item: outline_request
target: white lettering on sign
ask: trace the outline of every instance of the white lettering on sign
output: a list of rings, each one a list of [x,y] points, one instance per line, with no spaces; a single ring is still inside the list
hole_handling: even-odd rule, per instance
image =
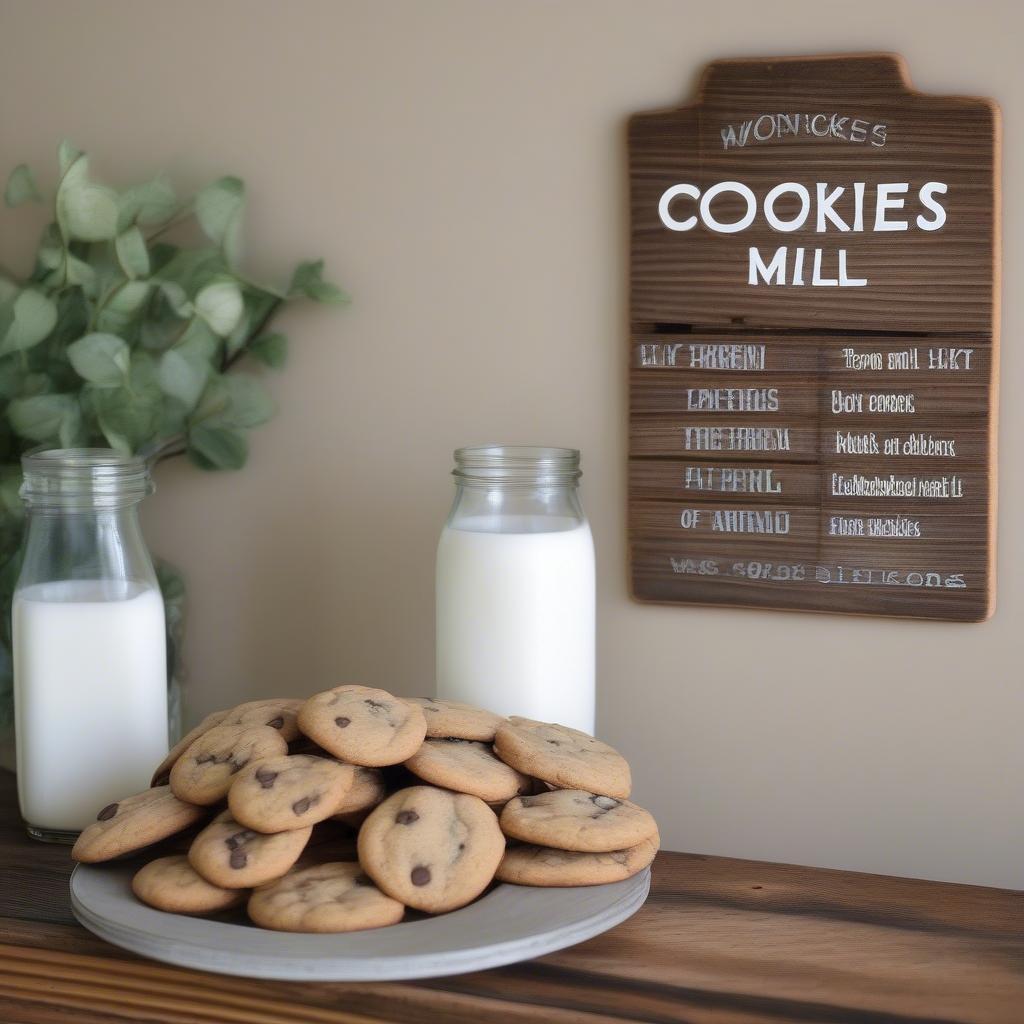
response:
[[[716,183],[703,192],[693,183],[678,183],[664,190],[658,202],[659,217],[664,227],[676,232],[688,232],[701,223],[707,228],[718,233],[735,233],[749,228],[754,222],[760,209],[768,226],[787,233],[803,228],[809,219],[812,206],[815,210],[815,231],[825,234],[831,227],[842,232],[863,232],[866,197],[865,182],[854,183],[852,190],[854,221],[850,226],[834,209],[848,186],[833,186],[827,182],[814,182],[814,202],[808,185],[791,181],[782,182],[769,189],[760,205],[754,191],[743,182],[729,180]],[[907,182],[883,182],[875,186],[873,232],[908,231],[911,222],[894,214],[904,209],[911,184]],[[921,231],[938,231],[946,221],[946,209],[935,197],[949,191],[945,182],[926,181],[917,188],[917,202],[925,212],[916,214],[914,224]],[[721,220],[712,211],[713,201],[726,194],[742,199],[744,210],[736,220]],[[795,195],[799,201],[800,211],[790,219],[779,218],[774,207],[780,197],[787,194]],[[688,216],[681,219],[672,211],[682,199],[693,200],[687,206]]]
[[[865,181],[838,186],[828,182],[815,182],[812,189],[801,182],[783,181],[770,188],[760,202],[752,189],[741,181],[720,181],[703,190],[689,181],[675,184],[662,191],[658,204],[659,219],[668,230],[686,233],[701,224],[712,232],[730,234],[741,232],[753,225],[760,211],[767,226],[777,232],[788,233],[810,228],[813,207],[813,230],[820,235],[834,229],[842,233],[864,231],[867,194]],[[796,246],[791,257],[787,246],[778,247],[769,257],[762,254],[757,246],[748,247],[748,285],[843,287],[866,287],[869,280],[848,273],[846,249],[839,249],[835,256],[833,277],[827,271],[833,260],[820,248],[814,249],[807,267],[805,248]],[[910,182],[882,182],[874,186],[873,218],[869,220],[873,232],[909,231],[913,227],[926,232],[942,229],[947,217],[945,206],[936,197],[948,193],[947,183],[928,180],[916,188],[916,203],[919,210],[912,217],[907,202],[912,190]],[[740,199],[743,212],[726,220],[713,211],[713,202],[724,195]],[[853,217],[836,208],[849,190]],[[815,126],[825,114],[811,116],[806,123],[809,133],[818,134]],[[685,200],[687,215],[681,217],[677,207]],[[788,212],[782,215],[776,208],[781,199]],[[730,138],[741,138],[730,125]],[[749,126],[759,124],[768,115],[764,115]]]
[[[887,138],[887,125],[851,115],[843,115],[838,112],[821,112],[813,113],[796,112],[792,113],[765,113],[753,119],[734,124],[729,124],[720,129],[723,149],[737,148],[803,134],[820,138],[828,138],[855,144],[869,143],[876,148],[884,148]]]
[[[840,389],[831,389],[831,412],[835,415],[861,415],[866,409],[868,413],[891,414],[915,414],[915,397],[913,393],[876,393],[846,392]]]
[[[711,512],[711,531],[716,532],[750,534],[777,534],[784,535],[790,533],[791,517],[789,511],[716,509]],[[694,508],[686,508],[681,511],[679,518],[680,526],[684,529],[694,529],[699,527],[702,521],[702,510]]]
[[[795,248],[791,276],[787,281],[788,248],[784,246],[776,249],[770,261],[766,264],[757,247],[749,247],[748,284],[754,286],[760,282],[765,284],[801,286],[808,283],[813,287],[865,287],[869,281],[865,278],[851,278],[847,271],[847,254],[845,248],[837,251],[837,276],[833,278],[825,276],[823,269],[824,250],[817,248],[813,250],[811,278],[807,283],[804,278],[805,249],[800,247]]]
[[[871,476],[856,473],[850,474],[832,473],[831,478],[831,492],[832,496],[856,497],[960,499],[964,495],[963,479],[957,475],[933,477],[899,476],[892,474],[885,476]]]
[[[729,564],[713,557],[698,559],[686,556],[668,556],[668,563],[672,574],[732,577],[760,581],[785,582],[802,582],[808,578],[821,585],[853,585],[894,587],[952,589],[963,589],[967,588],[966,573],[928,569],[914,570],[901,570],[833,565],[780,564],[770,561],[751,560]]]
[[[907,516],[875,517],[830,516],[828,535],[846,537],[867,537],[889,539],[916,539],[922,536],[920,520],[911,519]]]
[[[692,490],[737,493],[782,494],[782,483],[775,478],[775,472],[770,469],[745,467],[707,466],[688,465],[685,470],[683,484],[684,490]]]
[[[689,451],[790,451],[790,441],[789,428],[761,427],[710,427],[682,427],[682,439],[684,448]]]
[[[734,370],[743,371],[766,369],[766,348],[765,344],[661,343],[640,343],[639,348],[639,362],[642,367],[673,367],[682,366],[696,369],[717,370]]]
[[[687,388],[687,409],[694,411],[723,412],[737,411],[742,412],[771,412],[778,411],[780,406],[778,388]]]

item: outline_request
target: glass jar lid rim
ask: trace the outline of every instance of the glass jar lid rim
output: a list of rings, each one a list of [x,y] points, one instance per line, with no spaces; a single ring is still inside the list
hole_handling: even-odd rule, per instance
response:
[[[554,479],[575,480],[580,476],[580,453],[579,449],[545,446],[492,444],[458,448],[454,453],[455,469],[452,474],[461,479],[480,479],[528,482],[532,480]]]
[[[488,444],[484,445],[463,447],[455,450],[454,456],[457,463],[468,462],[482,462],[508,464],[513,463],[556,466],[579,465],[580,451],[574,448],[527,445]]]
[[[111,475],[125,475],[148,472],[147,464],[141,456],[124,453],[115,449],[99,448],[58,448],[42,445],[22,454],[22,466],[26,471],[59,472],[63,470],[107,472]]]
[[[144,458],[113,449],[93,448],[56,448],[49,446],[40,446],[22,455],[23,481],[20,492],[26,504],[35,507],[87,508],[112,508],[141,500],[153,491],[148,463]]]

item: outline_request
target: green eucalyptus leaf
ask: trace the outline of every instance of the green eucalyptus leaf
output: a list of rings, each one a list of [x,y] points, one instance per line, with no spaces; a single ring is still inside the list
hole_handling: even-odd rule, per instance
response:
[[[184,578],[178,569],[164,560],[158,560],[156,567],[157,576],[165,606],[181,610],[186,594]]]
[[[67,283],[81,287],[90,297],[95,297],[98,293],[99,284],[97,274],[91,265],[69,253],[64,274]]]
[[[8,400],[20,394],[24,372],[20,358],[16,355],[0,358],[0,398]]]
[[[20,487],[23,479],[20,466],[0,465],[0,508],[7,517],[12,516],[19,519],[23,517],[24,507],[20,497]]]
[[[238,177],[224,177],[204,188],[195,198],[195,214],[205,234],[222,249],[229,267],[236,267],[239,254],[241,225],[245,202],[244,183]]]
[[[181,251],[180,247],[168,242],[160,241],[156,241],[149,245],[149,249],[152,271],[154,275],[159,275],[163,268]]]
[[[20,290],[20,286],[15,282],[0,274],[0,304],[5,303],[14,298]],[[0,331],[0,336],[2,336],[3,331]]]
[[[145,302],[151,291],[151,286],[148,282],[140,281],[126,281],[117,286],[108,296],[105,303],[105,308],[127,316],[137,313]]]
[[[157,378],[161,389],[164,393],[177,399],[189,410],[195,407],[204,388],[210,372],[209,363],[205,360],[196,358],[186,350],[179,348],[173,348],[163,353],[159,360]]]
[[[186,291],[175,281],[161,281],[158,285],[161,294],[167,305],[177,318],[183,319],[193,316],[195,311],[194,306],[189,300]]]
[[[38,266],[50,271],[63,267],[66,256],[66,250],[58,225],[50,222],[44,230],[37,249],[36,260]]]
[[[57,307],[51,298],[34,289],[23,289],[14,300],[11,307],[12,319],[0,344],[0,354],[30,349],[45,339],[53,329],[57,320]]]
[[[101,431],[111,446],[125,452],[134,452],[154,436],[160,426],[162,395],[156,379],[156,367],[150,356],[137,350],[133,356],[128,383],[123,387],[91,389],[91,397]]]
[[[40,442],[56,439],[66,432],[64,424],[77,422],[80,418],[79,404],[75,396],[67,394],[43,394],[30,397],[13,399],[7,407],[7,417],[14,431],[25,439]]]
[[[222,337],[229,336],[239,322],[244,310],[242,292],[236,281],[225,279],[221,279],[207,285],[196,295],[195,302],[196,311],[216,334]]]
[[[110,290],[99,305],[95,318],[95,327],[100,332],[118,335],[130,340],[134,336],[133,325],[137,320],[152,290],[149,281],[130,280],[122,280]]]
[[[189,296],[194,296],[201,288],[222,276],[227,269],[223,257],[218,250],[207,247],[192,250],[179,250],[169,258],[160,262],[159,269],[154,271],[154,276],[162,280],[171,281],[181,286]],[[158,254],[154,250],[154,258]]]
[[[115,242],[115,250],[121,267],[127,277],[131,278],[146,277],[150,271],[150,262],[145,240],[139,228],[133,225],[118,235]]]
[[[176,347],[190,349],[202,354],[203,358],[212,364],[218,353],[221,342],[218,337],[205,322],[197,316],[190,321],[186,330],[179,340]]]
[[[97,386],[108,387],[124,384],[130,368],[130,351],[128,346],[122,339],[111,334],[101,333],[92,333],[82,337],[68,346],[67,353],[71,363],[77,373],[84,379]]]
[[[26,164],[21,164],[14,168],[9,177],[6,186],[4,196],[7,207],[16,207],[28,201],[40,201],[42,197],[36,185],[32,172]]]
[[[320,260],[301,263],[295,270],[288,291],[290,296],[304,295],[319,302],[338,305],[348,304],[351,300],[347,294],[337,286],[324,280],[322,276],[325,261]]]
[[[92,310],[92,305],[83,291],[77,288],[68,288],[61,291],[57,300],[58,314],[57,323],[45,343],[53,357],[57,355],[66,362],[66,350],[69,343],[90,332],[89,323]],[[80,387],[81,383],[74,374],[73,386]],[[59,391],[68,390],[64,388],[54,388]]]
[[[117,233],[118,210],[116,193],[111,189],[91,182],[88,178],[88,163],[85,155],[79,155],[66,171],[59,185],[56,200],[57,218],[65,237],[90,242],[112,239]]]
[[[280,369],[286,364],[288,352],[288,338],[282,333],[271,333],[257,338],[249,344],[249,350],[253,356],[265,365],[274,369]]]
[[[240,431],[222,427],[210,426],[201,423],[192,426],[187,435],[188,454],[193,463],[203,469],[214,470],[240,469],[244,466],[248,455],[248,443],[246,437]]]
[[[123,191],[118,198],[118,229],[122,232],[134,224],[152,225],[164,222],[175,214],[177,207],[177,200],[173,187],[165,177],[159,177],[151,181],[131,187]]]
[[[185,433],[190,409],[182,402],[170,396],[166,396],[161,406],[160,419],[157,437],[162,438],[174,437]],[[153,448],[158,447],[154,442]]]
[[[225,352],[228,357],[233,356],[245,346],[251,334],[251,314],[243,305],[243,312],[235,327],[225,340]]]
[[[227,408],[217,418],[218,422],[228,427],[249,428],[260,425],[271,419],[275,412],[274,403],[260,381],[253,376],[239,373],[221,376],[220,383],[225,390],[227,398]]]
[[[62,176],[66,174],[70,168],[82,155],[80,151],[71,143],[65,139],[60,142],[58,148],[58,160],[60,172]]]
[[[3,341],[14,322],[14,298],[9,298],[0,303],[0,355],[3,351]]]
[[[58,440],[61,448],[73,448],[82,446],[84,439],[82,425],[81,404],[75,400],[67,409],[59,424],[58,431]]]

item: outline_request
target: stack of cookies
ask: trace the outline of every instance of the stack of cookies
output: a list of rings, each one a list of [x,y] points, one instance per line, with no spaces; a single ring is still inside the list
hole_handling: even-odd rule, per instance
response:
[[[649,865],[658,849],[658,829],[650,813],[630,802],[630,766],[613,748],[577,730],[514,717],[506,719],[485,710],[454,702],[417,698],[400,699],[382,690],[346,684],[301,700],[257,700],[209,716],[179,742],[155,770],[151,789],[104,807],[76,843],[71,855],[83,863],[105,862],[159,843],[171,847],[139,870],[131,883],[137,897],[160,911],[210,915],[245,904],[250,920],[269,929],[302,932],[341,932],[396,924],[411,910],[437,915],[476,900],[495,880],[533,886],[591,885],[624,880]]]

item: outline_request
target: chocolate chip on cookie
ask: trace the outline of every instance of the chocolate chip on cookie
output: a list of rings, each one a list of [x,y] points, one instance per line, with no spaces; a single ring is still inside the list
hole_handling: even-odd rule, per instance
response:
[[[423,713],[419,708],[382,690],[353,685],[345,685],[314,695],[301,708],[298,715],[299,726],[303,733],[333,755],[351,764],[376,767],[400,763],[415,753],[425,736],[426,724]]]
[[[170,771],[170,787],[177,797],[192,803],[206,805],[215,803],[224,798],[236,774],[252,761],[283,754],[287,751],[287,744],[281,733],[269,725],[217,725],[195,740],[179,758]]]
[[[330,862],[298,870],[293,870],[277,881],[261,887],[254,892],[248,903],[248,913],[253,922],[265,928],[293,932],[334,933],[381,927],[397,923],[402,919],[405,909],[402,903],[384,894],[363,871],[358,863]]]
[[[241,824],[264,833],[273,833],[312,825],[331,816],[343,796],[353,783],[354,768],[334,760],[314,756],[286,754],[251,762],[236,774],[228,792],[228,805],[234,818]]]
[[[279,731],[286,741],[290,743],[299,737],[299,730],[296,719],[298,710],[304,703],[303,699],[283,698],[272,698],[242,703],[226,712],[220,725],[266,725]]]
[[[488,743],[493,742],[497,727],[503,720],[502,716],[475,706],[456,701],[428,698],[404,698],[408,702],[418,706],[424,711],[427,727],[426,737],[456,738],[480,741]]]
[[[208,715],[172,747],[164,759],[154,771],[151,782],[152,786],[166,785],[171,768],[180,756],[193,742],[212,728],[221,723],[227,712],[223,711],[217,711]]]
[[[493,811],[477,797],[426,786],[415,786],[395,793],[372,811],[359,832],[358,849],[360,865],[385,893],[413,908],[434,914],[455,909],[473,901],[490,884],[504,849],[504,839]]]
[[[263,834],[247,828],[236,821],[228,810],[216,817],[193,841],[188,853],[188,861],[200,875],[212,884],[227,888],[251,888],[279,878],[291,868],[304,850],[312,832],[312,826],[271,834]]]
[[[210,883],[197,873],[188,862],[187,856],[179,854],[159,858],[147,864],[136,873],[132,880],[132,891],[143,903],[162,911],[185,914],[202,914],[218,912],[240,904],[246,899],[245,890],[227,889]]]
[[[182,831],[209,814],[205,808],[178,799],[167,786],[159,786],[107,805],[99,810],[96,820],[81,832],[71,851],[72,857],[79,862],[88,863],[102,862],[145,847]]]
[[[563,726],[539,722],[519,717],[511,717],[500,725],[496,733],[494,749],[500,759],[525,774],[538,778],[559,788],[584,790],[591,793],[625,799],[631,794],[630,766],[620,754],[608,745],[583,732]]]
[[[496,874],[498,880],[509,883],[534,886],[586,886],[621,881],[634,875],[650,865],[658,850],[659,840],[656,834],[634,846],[615,851],[598,853],[574,852],[533,845],[515,845],[507,848]]]
[[[523,842],[572,851],[601,853],[612,852],[633,846],[657,833],[657,826],[653,817],[648,811],[629,801],[577,790],[552,790],[510,800],[501,811],[500,824],[505,835]]]
[[[431,739],[427,738],[414,755],[405,762],[406,767],[422,780],[442,787],[477,796],[489,803],[502,803],[518,795],[532,792],[533,781],[496,757],[490,745],[482,742],[457,739]]]

